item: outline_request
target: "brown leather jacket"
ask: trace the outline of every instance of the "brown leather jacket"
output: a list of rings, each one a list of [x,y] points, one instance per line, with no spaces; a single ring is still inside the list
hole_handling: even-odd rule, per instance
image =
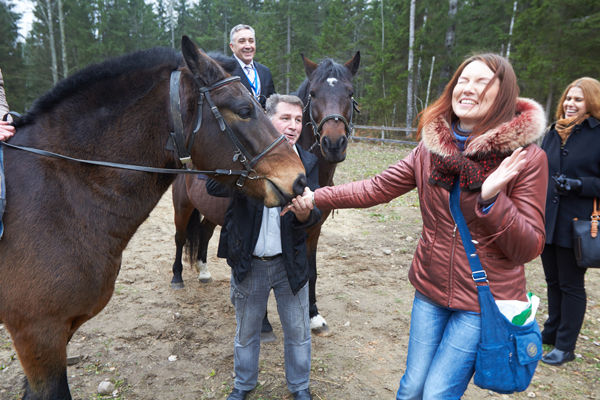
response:
[[[519,99],[516,118],[469,141],[463,155],[495,151],[512,151],[521,146],[527,146],[526,166],[498,196],[487,214],[483,213],[478,192],[461,192],[461,208],[477,248],[480,259],[486,270],[491,290],[496,299],[516,299],[526,301],[526,284],[523,264],[537,257],[542,251],[545,239],[544,216],[548,170],[545,153],[534,143],[543,133],[546,124],[542,108],[532,100]],[[422,231],[409,273],[409,278],[414,287],[437,304],[452,308],[479,312],[477,292],[459,234],[449,210],[449,191],[441,187],[428,183],[431,169],[431,154],[449,155],[458,151],[448,124],[441,118],[422,129],[423,140],[406,158],[371,179],[318,189],[315,193],[315,201],[320,210],[338,208],[363,208],[390,201],[417,186],[423,223]]]

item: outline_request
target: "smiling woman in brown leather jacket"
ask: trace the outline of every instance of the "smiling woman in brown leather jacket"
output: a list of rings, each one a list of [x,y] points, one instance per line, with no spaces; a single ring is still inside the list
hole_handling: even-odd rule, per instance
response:
[[[423,222],[422,232],[409,273],[409,278],[416,290],[412,313],[406,371],[400,382],[397,399],[420,398],[426,399],[461,398],[473,373],[476,350],[480,337],[480,318],[476,286],[471,277],[471,270],[449,209],[449,190],[456,181],[461,187],[461,208],[486,270],[492,293],[497,300],[526,300],[524,264],[539,255],[543,249],[545,236],[544,221],[545,196],[548,174],[545,153],[534,143],[544,132],[545,120],[542,108],[533,101],[518,97],[518,88],[512,67],[506,59],[494,54],[481,54],[467,59],[458,69],[438,100],[423,112],[417,129],[423,140],[407,157],[371,179],[315,190],[313,200],[319,209],[366,207],[389,201],[417,187]]]

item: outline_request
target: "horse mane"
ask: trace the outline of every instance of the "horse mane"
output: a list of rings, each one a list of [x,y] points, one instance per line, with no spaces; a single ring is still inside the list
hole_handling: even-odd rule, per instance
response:
[[[139,51],[108,59],[102,62],[90,65],[70,76],[62,80],[53,88],[37,99],[24,117],[14,122],[17,128],[31,123],[41,114],[49,112],[61,102],[85,88],[100,81],[111,79],[121,75],[151,68],[158,65],[170,66],[173,70],[184,64],[182,55],[174,49],[165,47],[157,47],[146,50]]]
[[[342,80],[350,81],[352,78],[352,74],[345,65],[340,64],[329,58],[324,58],[318,65],[311,75],[310,80],[306,78],[297,90],[298,96],[303,100],[304,104],[308,98],[310,87],[310,82],[320,82],[324,81],[328,78],[333,77]]]
[[[215,52],[210,52],[206,54],[217,62],[227,73],[232,74],[238,64],[237,60],[233,57],[227,56],[221,53]]]

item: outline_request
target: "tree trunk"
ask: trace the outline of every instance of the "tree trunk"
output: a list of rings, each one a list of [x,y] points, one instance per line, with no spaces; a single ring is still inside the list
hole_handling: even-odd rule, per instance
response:
[[[49,32],[49,36],[51,57],[51,67],[53,82],[54,86],[58,82],[58,78],[57,59],[55,43],[53,25],[53,20],[51,4],[50,0],[46,0],[46,5],[47,11],[46,15],[47,19],[47,24]]]
[[[413,51],[415,22],[414,23],[415,15],[415,0],[411,0],[410,7],[409,35],[409,37],[408,68],[407,66],[408,73],[407,96],[407,102],[406,125],[407,128],[412,127],[413,111],[413,69],[414,49]]]
[[[458,4],[458,0],[449,0],[449,4],[448,19],[450,20],[450,24],[446,32],[445,42],[446,52],[450,61],[451,56],[455,41],[455,17],[457,12]],[[447,82],[451,75],[452,71],[452,67],[448,61],[443,69],[442,74],[442,82]]]
[[[384,63],[384,49],[385,39],[384,16],[384,4],[383,0],[381,0],[381,52],[382,74],[382,92],[383,98],[386,98],[385,82]]]
[[[432,56],[430,71],[428,82],[426,95],[425,108],[428,106],[429,97],[431,84],[434,67],[435,61],[435,56]]]
[[[419,56],[417,64],[417,69],[414,81],[414,92],[416,95],[412,97],[414,98],[419,95],[421,84],[421,75],[422,59],[421,57],[423,49],[423,44],[421,43],[419,50]],[[425,29],[427,20],[427,9],[425,9],[425,13],[423,19],[423,24],[421,28],[423,30]],[[418,112],[415,105],[415,112]],[[422,107],[422,100],[421,102],[421,109]]]
[[[175,28],[174,15],[174,4],[173,4],[175,0],[169,0],[169,10],[168,8],[169,14],[169,24],[171,36],[171,47],[175,48],[175,40],[174,36],[175,32],[174,33]]]
[[[513,11],[510,24],[509,31],[507,49],[506,54],[506,58],[509,59],[510,57],[511,40],[513,29],[515,17],[517,9],[518,2],[519,1],[515,0],[513,6]]]
[[[61,47],[62,65],[63,73],[63,77],[68,77],[69,71],[67,60],[67,51],[65,41],[64,17],[62,4],[62,0],[58,0],[59,22],[60,31]]]
[[[291,48],[291,20],[289,2],[288,2],[287,25],[287,32],[286,55],[286,92],[284,93],[289,93],[290,85],[290,78],[291,64],[290,60]]]

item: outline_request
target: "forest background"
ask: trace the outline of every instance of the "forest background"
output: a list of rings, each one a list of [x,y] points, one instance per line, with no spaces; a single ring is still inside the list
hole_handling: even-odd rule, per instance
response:
[[[452,73],[464,58],[476,52],[489,51],[499,53],[511,59],[518,77],[522,96],[534,98],[544,106],[551,121],[560,93],[571,80],[583,76],[600,77],[600,2],[596,0],[231,0],[33,0],[34,7],[32,27],[25,37],[19,35],[19,22],[23,16],[16,11],[16,0],[0,0],[0,62],[11,109],[22,112],[31,107],[33,101],[61,79],[88,65],[109,57],[155,46],[179,47],[182,34],[188,35],[203,49],[231,54],[228,46],[230,28],[239,23],[251,24],[256,30],[257,46],[256,60],[270,67],[277,91],[283,93],[294,92],[305,77],[300,52],[316,62],[328,56],[340,62],[348,61],[356,51],[361,51],[361,66],[354,81],[355,95],[362,107],[356,122],[363,124],[395,126],[415,125],[417,113],[440,94]]]

